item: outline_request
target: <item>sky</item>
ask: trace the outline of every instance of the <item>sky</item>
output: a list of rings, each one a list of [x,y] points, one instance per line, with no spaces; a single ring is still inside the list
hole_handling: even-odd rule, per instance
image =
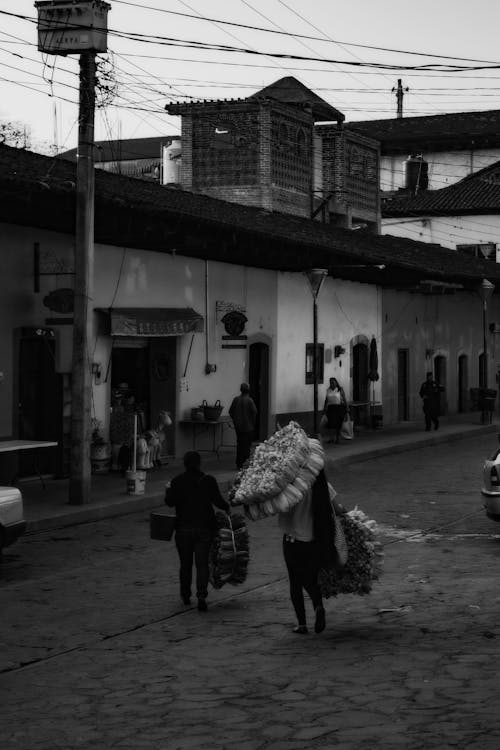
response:
[[[246,97],[285,75],[294,76],[346,115],[346,121],[395,117],[397,100],[392,90],[400,77],[405,91],[403,106],[404,116],[500,109],[500,51],[498,47],[500,4],[489,0],[392,0],[308,0],[224,0],[110,0],[111,9],[108,15],[108,54],[99,55],[99,85],[96,116],[96,140],[174,135],[180,133],[180,119],[165,114],[166,102]],[[36,10],[33,0],[0,0],[0,122],[13,122],[27,128],[34,149],[55,153],[77,146],[78,55],[52,56],[37,51]],[[112,83],[112,91],[105,94],[106,83]],[[309,60],[272,56],[290,55]],[[481,64],[490,70],[472,70]],[[229,46],[246,52],[222,49]]]

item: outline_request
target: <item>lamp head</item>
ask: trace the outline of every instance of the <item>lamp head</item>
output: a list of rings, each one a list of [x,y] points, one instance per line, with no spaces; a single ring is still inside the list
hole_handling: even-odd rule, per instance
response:
[[[314,268],[304,272],[310,284],[311,291],[315,300],[316,300],[318,296],[322,286],[324,280],[328,274],[328,270],[321,268]]]

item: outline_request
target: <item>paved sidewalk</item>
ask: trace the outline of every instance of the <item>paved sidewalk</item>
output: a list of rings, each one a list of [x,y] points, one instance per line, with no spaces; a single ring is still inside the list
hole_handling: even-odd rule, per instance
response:
[[[28,533],[46,529],[63,527],[157,507],[162,504],[165,483],[182,470],[182,459],[175,459],[166,467],[148,471],[145,494],[136,496],[127,494],[125,478],[116,473],[92,476],[92,501],[82,507],[68,504],[68,480],[46,479],[44,489],[39,479],[20,483],[20,488],[23,494]],[[440,429],[429,433],[424,431],[422,422],[407,422],[385,427],[380,430],[359,430],[354,440],[337,445],[325,444],[329,470],[334,471],[337,467],[377,457],[488,433],[498,433],[500,429],[498,421],[485,426],[480,423],[480,413],[474,412],[441,419]],[[227,490],[234,477],[234,450],[221,451],[219,460],[211,455],[203,457],[203,469],[216,476],[223,490]],[[497,444],[496,436],[492,434],[492,447]]]

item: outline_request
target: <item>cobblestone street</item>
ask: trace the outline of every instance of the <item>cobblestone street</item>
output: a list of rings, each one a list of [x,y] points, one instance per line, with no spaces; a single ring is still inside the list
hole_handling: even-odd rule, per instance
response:
[[[500,743],[497,660],[498,641],[500,542],[497,525],[485,518],[479,494],[481,461],[489,453],[494,438],[486,436],[456,444],[424,449],[368,461],[336,471],[333,481],[346,507],[358,505],[381,523],[386,552],[385,573],[368,597],[345,596],[327,602],[327,629],[320,635],[295,636],[278,529],[274,518],[249,525],[252,547],[250,574],[244,586],[210,593],[210,607],[206,615],[178,604],[177,563],[174,545],[148,541],[147,513],[27,537],[6,553],[1,569],[3,672],[0,677],[0,699],[4,750],[111,748],[187,750],[191,748],[234,748],[245,750],[279,750],[283,748],[408,749],[452,748],[496,750]]]

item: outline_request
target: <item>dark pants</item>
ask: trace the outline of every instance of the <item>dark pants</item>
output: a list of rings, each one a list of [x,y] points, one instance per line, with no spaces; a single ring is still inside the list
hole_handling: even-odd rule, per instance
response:
[[[303,589],[308,593],[314,607],[322,606],[322,597],[318,582],[319,563],[318,550],[315,542],[287,541],[286,535],[283,540],[283,550],[285,562],[287,567],[290,585],[290,595],[299,625],[306,625],[305,607]]]
[[[425,405],[423,409],[425,420],[425,426],[427,431],[431,430],[431,425],[433,424],[435,429],[437,430],[439,426],[439,413],[436,409],[432,408],[426,408]]]
[[[209,568],[209,556],[212,534],[210,529],[182,528],[177,530],[175,539],[180,561],[180,592],[182,598],[189,598],[191,594],[193,559],[196,567],[196,594],[198,598],[206,599],[208,592]]]
[[[246,432],[236,431],[237,446],[236,455],[236,465],[239,470],[250,456],[251,447],[253,439],[253,432]]]

